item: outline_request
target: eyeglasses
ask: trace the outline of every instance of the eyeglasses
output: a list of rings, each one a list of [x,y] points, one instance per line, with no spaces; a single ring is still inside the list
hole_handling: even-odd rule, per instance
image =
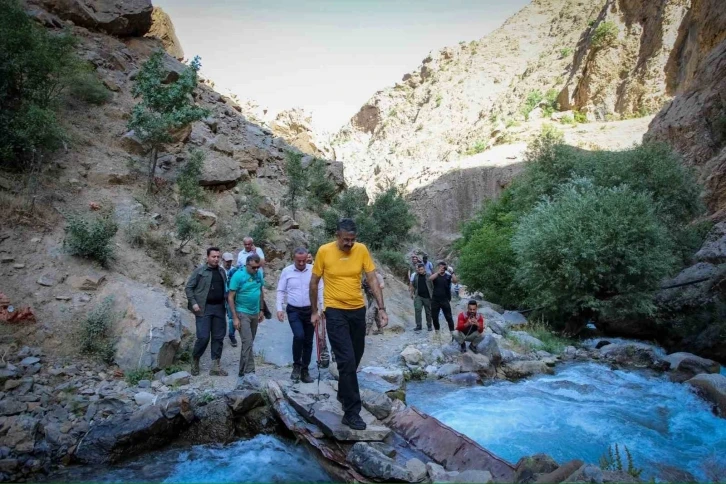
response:
[[[247,267],[252,270],[257,270],[261,267],[260,266],[256,266],[248,265]]]

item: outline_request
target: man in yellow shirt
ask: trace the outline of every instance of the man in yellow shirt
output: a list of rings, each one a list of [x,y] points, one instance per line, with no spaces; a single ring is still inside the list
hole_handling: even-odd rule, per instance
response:
[[[388,318],[380,287],[376,276],[374,263],[366,246],[356,242],[357,229],[354,221],[350,219],[341,219],[338,223],[336,232],[337,240],[320,247],[315,258],[310,286],[310,295],[312,314],[311,321],[316,326],[320,320],[318,309],[318,281],[323,278],[325,289],[324,293],[325,315],[328,335],[335,358],[339,374],[338,383],[338,398],[343,407],[344,413],[342,423],[356,430],[364,430],[367,426],[360,416],[361,402],[356,370],[364,354],[366,326],[365,316],[366,312],[360,281],[361,273],[365,273],[366,279],[377,301],[381,328],[388,324]]]

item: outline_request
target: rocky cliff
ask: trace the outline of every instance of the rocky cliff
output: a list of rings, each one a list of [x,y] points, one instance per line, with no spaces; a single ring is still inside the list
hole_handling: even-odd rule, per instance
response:
[[[684,26],[694,14],[689,0],[535,0],[486,37],[428,54],[416,71],[405,74],[400,82],[375,94],[332,140],[337,159],[345,160],[347,178],[357,184],[364,184],[370,192],[391,181],[416,194],[411,197],[416,206],[421,199],[443,196],[441,185],[468,191],[467,185],[453,186],[448,172],[466,170],[470,178],[483,176],[494,181],[478,184],[476,196],[466,195],[459,201],[451,197],[441,202],[459,207],[441,228],[443,239],[454,237],[461,219],[473,212],[482,200],[496,196],[512,174],[506,169],[499,179],[490,163],[511,164],[521,157],[521,150],[510,148],[478,156],[495,146],[526,142],[546,121],[563,122],[562,129],[569,132],[568,141],[586,148],[620,148],[640,140],[647,123],[618,125],[615,121],[633,118],[643,118],[658,111],[688,79],[688,74],[676,74],[679,69],[689,71],[674,59],[673,51],[685,49]],[[592,142],[594,129],[568,124],[575,119],[605,124],[614,141]],[[420,220],[432,217],[427,211],[417,210]],[[439,184],[439,176],[448,177]],[[424,195],[427,185],[433,189]],[[510,161],[499,158],[503,153]]]

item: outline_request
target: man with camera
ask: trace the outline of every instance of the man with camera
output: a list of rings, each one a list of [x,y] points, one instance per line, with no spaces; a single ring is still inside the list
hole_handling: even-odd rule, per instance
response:
[[[484,320],[481,314],[477,313],[478,305],[475,300],[470,300],[467,305],[467,311],[459,313],[456,329],[452,335],[455,341],[459,342],[461,346],[460,352],[466,353],[466,342],[470,342],[469,349],[476,353],[476,345],[484,339]]]

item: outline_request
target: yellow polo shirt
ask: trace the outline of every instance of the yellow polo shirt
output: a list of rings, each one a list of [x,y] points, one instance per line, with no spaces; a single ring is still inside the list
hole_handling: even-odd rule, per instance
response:
[[[331,242],[320,247],[316,255],[312,273],[322,278],[324,282],[324,302],[326,308],[347,309],[359,309],[365,305],[361,288],[361,274],[375,270],[375,265],[366,246],[360,243],[356,242],[348,253],[342,251],[337,247],[337,242]]]

